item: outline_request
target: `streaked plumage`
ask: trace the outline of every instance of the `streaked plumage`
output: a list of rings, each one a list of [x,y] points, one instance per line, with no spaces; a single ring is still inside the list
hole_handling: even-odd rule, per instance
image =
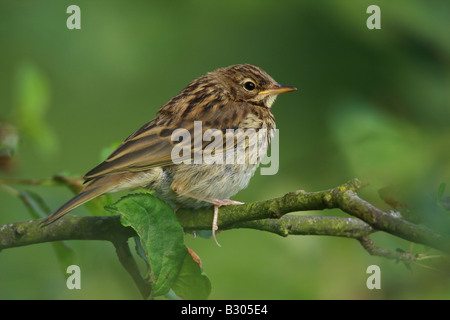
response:
[[[190,157],[194,157],[194,121],[201,121],[203,135],[207,129],[217,129],[225,133],[227,129],[256,129],[267,129],[265,149],[270,142],[272,131],[275,127],[275,121],[270,109],[277,94],[294,90],[293,87],[279,85],[266,73],[256,66],[245,64],[218,69],[194,80],[181,92],[159,109],[155,118],[132,134],[103,162],[83,176],[87,184],[81,192],[43,221],[46,226],[78,206],[102,194],[143,187],[155,190],[156,195],[177,208],[184,207],[197,208],[213,204],[215,208],[213,232],[217,229],[217,214],[219,206],[240,203],[227,199],[247,186],[261,160],[258,156],[257,163],[229,164],[173,164],[171,153],[176,143],[171,138],[173,131],[180,128],[188,130],[193,138]],[[203,142],[201,148],[204,149],[210,142]],[[225,147],[225,138],[222,145]]]

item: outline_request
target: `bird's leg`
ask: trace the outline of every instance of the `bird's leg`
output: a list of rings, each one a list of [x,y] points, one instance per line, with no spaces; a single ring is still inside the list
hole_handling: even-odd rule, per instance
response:
[[[234,205],[245,204],[242,202],[236,201],[228,199],[206,198],[199,196],[189,192],[184,192],[183,187],[178,184],[174,181],[171,186],[172,190],[179,195],[185,196],[204,201],[210,203],[214,205],[214,213],[212,227],[212,235],[214,240],[219,247],[222,246],[218,242],[215,235],[215,231],[219,229],[217,224],[218,220],[218,215],[219,207],[229,205]]]
[[[242,202],[236,201],[228,199],[223,199],[207,198],[203,200],[214,205],[214,212],[212,228],[212,235],[214,240],[219,247],[221,246],[218,242],[215,235],[215,231],[219,229],[217,224],[219,207],[227,205],[232,205],[245,204]]]

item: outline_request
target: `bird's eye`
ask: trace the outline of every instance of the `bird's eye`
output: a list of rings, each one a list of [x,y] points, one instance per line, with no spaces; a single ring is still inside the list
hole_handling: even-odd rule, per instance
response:
[[[256,87],[255,83],[252,81],[246,81],[243,86],[244,86],[244,88],[248,91],[253,91]]]

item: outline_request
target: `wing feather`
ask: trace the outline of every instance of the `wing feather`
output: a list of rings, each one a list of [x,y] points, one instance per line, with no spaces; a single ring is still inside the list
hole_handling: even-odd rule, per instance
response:
[[[194,145],[194,141],[202,141],[202,151],[209,143],[218,143],[213,141],[203,141],[202,138],[205,130],[214,128],[220,130],[225,134],[226,129],[238,129],[242,120],[246,118],[252,112],[239,103],[231,102],[225,104],[222,102],[202,113],[202,129],[199,133],[194,128],[194,120],[201,120],[196,118],[193,112],[182,119],[177,115],[172,114],[165,112],[159,112],[159,116],[143,126],[130,136],[103,162],[87,173],[84,177],[87,181],[103,176],[116,173],[130,171],[136,172],[150,169],[156,167],[161,167],[174,164],[171,157],[172,151],[177,142],[171,140],[172,131],[178,128],[183,128],[189,131],[191,137],[190,142],[191,154],[186,158],[193,157],[194,152],[198,151]],[[165,125],[170,119],[172,121],[170,128]],[[202,137],[195,137],[193,133],[198,134],[202,133]],[[239,139],[236,139],[235,146]],[[226,144],[229,146],[234,144]]]

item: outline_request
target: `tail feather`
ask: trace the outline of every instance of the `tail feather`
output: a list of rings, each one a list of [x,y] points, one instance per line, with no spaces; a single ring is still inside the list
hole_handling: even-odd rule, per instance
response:
[[[69,212],[79,206],[97,197],[106,193],[135,188],[140,187],[148,183],[148,174],[144,172],[143,173],[135,172],[125,172],[93,178],[92,180],[88,180],[88,183],[82,191],[41,222],[41,226],[49,225]]]
[[[83,191],[74,197],[41,222],[41,226],[45,226],[50,224],[54,222],[72,210],[96,197],[97,197],[107,192],[104,187],[101,186],[89,188],[92,186],[88,185]]]

